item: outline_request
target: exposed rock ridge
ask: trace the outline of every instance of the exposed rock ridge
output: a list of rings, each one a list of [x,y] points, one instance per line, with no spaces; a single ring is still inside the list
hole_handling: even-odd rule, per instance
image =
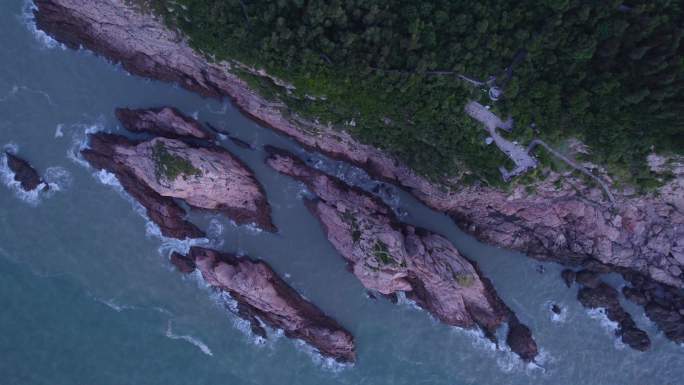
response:
[[[354,338],[348,331],[314,305],[305,299],[276,274],[270,266],[263,261],[250,259],[199,247],[192,247],[188,255],[184,256],[174,252],[172,259],[182,272],[188,272],[197,269],[209,285],[217,290],[226,292],[238,302],[238,315],[248,320],[257,334],[265,336],[261,321],[274,328],[283,330],[286,336],[303,340],[318,349],[321,354],[331,357],[341,362],[353,362],[355,358]]]
[[[500,299],[491,284],[479,271],[476,264],[462,256],[449,240],[440,235],[399,222],[390,208],[376,197],[359,189],[345,184],[340,180],[305,165],[302,161],[286,151],[267,147],[270,154],[266,162],[277,171],[302,181],[319,199],[306,200],[306,205],[321,223],[329,240],[350,265],[352,271],[366,288],[388,295],[402,292],[441,321],[450,325],[466,328],[481,327],[487,336],[493,339],[495,330],[509,318],[516,327],[511,329],[511,348],[525,360],[531,360],[537,355],[537,348],[528,329],[519,323],[513,314]]]
[[[207,140],[213,140],[215,135],[203,128],[199,122],[185,115],[176,108],[166,106],[161,108],[143,109],[118,108],[114,111],[117,117],[128,131],[135,132],[146,132],[158,136],[162,136],[172,138],[183,138],[183,137]]]
[[[39,27],[70,47],[83,46],[123,65],[126,69],[135,74],[165,81],[175,82],[188,89],[210,97],[228,96],[249,116],[297,140],[304,145],[360,166],[376,177],[401,185],[432,208],[449,213],[462,228],[488,243],[525,252],[536,258],[553,260],[567,264],[589,256],[612,266],[628,268],[671,286],[684,287],[682,272],[684,265],[684,179],[679,177],[663,197],[618,197],[615,211],[582,198],[594,194],[594,188],[577,193],[571,185],[558,190],[552,186],[553,181],[539,187],[534,195],[517,192],[509,194],[483,187],[464,188],[454,192],[417,175],[407,167],[372,147],[358,143],[346,133],[304,121],[296,116],[289,117],[282,104],[266,101],[230,72],[230,65],[210,63],[191,49],[177,34],[149,15],[140,14],[120,0],[34,0],[38,8],[36,16]]]

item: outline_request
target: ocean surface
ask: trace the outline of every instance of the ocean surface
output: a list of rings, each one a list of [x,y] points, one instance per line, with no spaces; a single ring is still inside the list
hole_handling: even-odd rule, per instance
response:
[[[298,183],[265,167],[263,145],[270,144],[290,149],[316,165],[367,189],[378,185],[358,169],[304,151],[292,141],[261,127],[240,114],[229,102],[208,101],[174,86],[129,75],[122,68],[84,50],[67,50],[34,28],[29,4],[23,0],[1,0],[0,5],[0,146],[29,160],[53,187],[49,193],[22,194],[7,172],[6,163],[0,165],[0,384],[92,385],[153,384],[374,385],[548,384],[559,385],[672,385],[684,382],[684,348],[666,340],[635,305],[625,303],[638,325],[650,333],[654,346],[644,354],[625,347],[614,336],[615,327],[601,313],[584,310],[576,299],[576,288],[567,289],[559,277],[560,266],[540,263],[513,252],[486,246],[462,233],[446,216],[432,211],[390,185],[383,195],[405,221],[445,234],[466,255],[476,261],[520,319],[530,326],[542,351],[537,364],[524,364],[503,346],[498,348],[476,333],[442,325],[407,300],[395,305],[383,299],[371,299],[324,236],[320,227],[301,202],[306,190]],[[223,139],[222,144],[248,164],[265,187],[279,233],[271,234],[235,224],[217,215],[193,215],[193,220],[208,232],[208,238],[194,243],[264,259],[295,288],[351,331],[357,339],[358,363],[343,366],[321,357],[307,345],[272,332],[266,341],[251,336],[247,323],[236,318],[198,276],[182,276],[167,262],[170,250],[186,250],[191,244],[163,238],[111,175],[90,169],[77,154],[90,131],[123,132],[112,113],[116,107],[152,107],[170,104],[197,118],[228,130],[257,149],[251,152]],[[556,317],[550,310],[551,304],[560,304],[564,313]],[[617,276],[610,279],[618,288],[624,284]]]

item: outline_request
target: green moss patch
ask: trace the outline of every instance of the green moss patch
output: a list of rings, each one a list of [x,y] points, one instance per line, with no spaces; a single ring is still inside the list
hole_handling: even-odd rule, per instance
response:
[[[189,176],[201,176],[202,174],[201,170],[197,169],[190,161],[180,156],[170,153],[163,142],[157,142],[152,149],[153,157],[155,164],[155,175],[158,181],[162,179],[169,181],[173,181],[177,179],[177,177],[182,176],[185,180]]]

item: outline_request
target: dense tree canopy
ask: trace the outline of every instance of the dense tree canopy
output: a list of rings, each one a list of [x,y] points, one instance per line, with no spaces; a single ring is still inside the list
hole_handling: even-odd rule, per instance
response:
[[[341,125],[354,120],[355,124],[346,127],[361,139],[392,151],[421,171],[435,177],[453,174],[467,167],[475,176],[491,183],[498,180],[496,166],[505,160],[484,144],[485,133],[462,113],[463,104],[470,99],[488,100],[485,91],[459,79],[458,74],[483,81],[494,75],[498,86],[505,90],[503,98],[491,105],[497,112],[514,117],[517,124],[513,136],[521,142],[536,136],[557,144],[572,136],[587,142],[593,152],[592,160],[603,163],[624,180],[649,181],[644,158],[650,150],[684,152],[684,43],[684,15],[679,1],[559,0],[424,0],[153,0],[168,21],[187,33],[196,47],[218,58],[232,58],[260,66],[296,84],[298,90],[290,94],[265,80],[242,74],[265,92],[278,95],[299,113]],[[325,100],[308,98],[304,95],[325,95]]]

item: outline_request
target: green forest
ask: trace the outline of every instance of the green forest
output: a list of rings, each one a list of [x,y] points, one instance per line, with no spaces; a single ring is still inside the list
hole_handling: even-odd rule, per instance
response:
[[[561,149],[567,138],[579,138],[591,148],[587,160],[606,166],[618,181],[648,188],[657,183],[646,167],[645,156],[654,150],[659,153],[684,152],[684,43],[684,13],[680,1],[552,0],[519,1],[487,0],[310,0],[151,0],[156,11],[171,25],[185,32],[194,47],[217,60],[232,59],[261,68],[297,86],[292,93],[266,79],[244,72],[240,74],[266,96],[283,100],[291,110],[307,117],[342,127],[363,141],[388,150],[428,177],[439,179],[469,171],[464,180],[498,185],[502,183],[497,167],[508,160],[493,147],[485,145],[486,132],[463,113],[463,105],[470,100],[480,100],[505,118],[511,114],[517,125],[508,137],[524,144],[536,136]],[[458,75],[482,81],[494,78],[495,85],[505,92],[496,102],[489,100],[486,88],[475,86]],[[542,162],[557,168],[544,154],[539,154]]]

